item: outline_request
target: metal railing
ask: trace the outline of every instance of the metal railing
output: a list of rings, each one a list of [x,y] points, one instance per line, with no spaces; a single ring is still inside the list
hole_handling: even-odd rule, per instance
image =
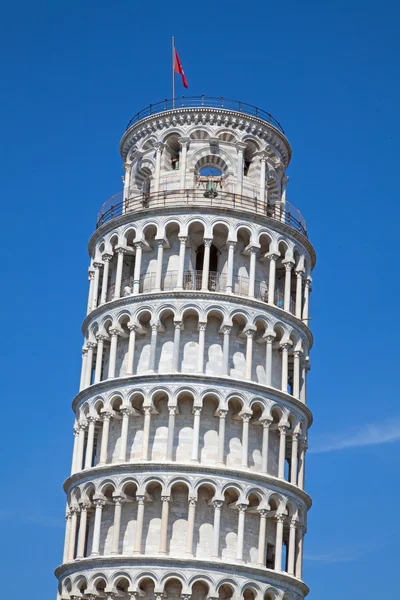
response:
[[[183,277],[183,289],[186,291],[201,291],[203,283],[203,272],[200,270],[193,270],[189,269],[184,272]],[[225,293],[227,285],[227,274],[209,271],[207,291]],[[232,294],[248,297],[249,295],[250,281],[248,277],[244,276],[234,276],[232,280]],[[172,291],[177,288],[178,278],[178,271],[168,271],[161,277],[161,291]],[[150,293],[155,291],[156,287],[156,273],[148,273],[140,278],[139,289],[139,293]],[[255,280],[254,298],[268,303],[268,286],[265,281],[259,281]],[[133,294],[133,276],[122,279],[121,288],[121,297],[129,296]],[[284,309],[284,291],[282,287],[277,287],[275,293],[274,304],[278,307]],[[115,289],[115,283],[108,286],[107,295],[107,302],[112,301],[114,297]],[[295,314],[295,302],[293,296],[291,296],[289,310],[291,313]],[[99,296],[102,294],[100,289]]]
[[[272,125],[281,132],[285,133],[279,121],[273,117],[271,113],[252,105],[240,101],[227,99],[223,97],[212,97],[203,95],[201,96],[183,96],[172,99],[166,99],[155,104],[151,104],[134,115],[130,120],[126,128],[126,130],[139,121],[152,115],[171,110],[182,108],[200,108],[204,107],[213,108],[220,108],[246,114],[250,116],[258,118]]]
[[[305,221],[298,209],[288,203],[279,202],[273,205],[254,197],[246,196],[224,191],[218,191],[217,197],[206,195],[202,189],[192,189],[178,190],[165,189],[158,192],[152,192],[148,194],[141,193],[134,196],[130,196],[124,200],[123,191],[111,197],[101,208],[96,225],[97,228],[115,218],[131,212],[139,212],[159,208],[174,208],[178,206],[210,207],[226,210],[233,209],[252,214],[262,215],[284,223],[307,237]]]

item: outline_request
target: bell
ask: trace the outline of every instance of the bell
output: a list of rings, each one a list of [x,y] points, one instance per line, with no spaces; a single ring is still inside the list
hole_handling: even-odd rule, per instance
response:
[[[213,198],[217,197],[218,194],[216,190],[216,183],[211,180],[207,182],[206,187],[206,191],[204,194],[205,197],[209,198]]]

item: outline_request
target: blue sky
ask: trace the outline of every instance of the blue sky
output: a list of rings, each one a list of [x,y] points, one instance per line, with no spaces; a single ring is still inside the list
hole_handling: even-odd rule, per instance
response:
[[[311,302],[314,343],[308,400],[315,417],[307,466],[307,488],[314,501],[306,537],[304,578],[311,588],[310,600],[375,600],[378,589],[370,574],[384,569],[386,598],[396,598],[399,523],[396,514],[399,479],[400,416],[398,374],[398,233],[399,43],[397,3],[388,1],[284,2],[221,0],[209,4],[187,1],[141,3],[130,1],[3,2],[0,29],[0,96],[2,223],[1,234],[3,326],[2,494],[0,510],[3,597],[30,591],[30,600],[56,597],[54,570],[62,558],[65,499],[61,486],[70,469],[73,418],[70,406],[79,381],[81,336],[80,330],[87,299],[87,245],[100,205],[122,186],[118,145],[128,119],[141,108],[170,96],[170,39],[173,34],[189,84],[188,94],[222,96],[255,104],[269,111],[281,121],[294,150],[287,198],[303,212],[318,256]],[[177,95],[184,92],[177,80]]]

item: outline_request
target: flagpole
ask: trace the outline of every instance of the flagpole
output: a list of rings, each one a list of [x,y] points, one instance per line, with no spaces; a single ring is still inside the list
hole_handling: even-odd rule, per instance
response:
[[[174,40],[174,36],[172,36],[172,108],[174,108],[174,103],[175,105],[174,99],[175,95],[174,76],[174,71],[175,53]]]

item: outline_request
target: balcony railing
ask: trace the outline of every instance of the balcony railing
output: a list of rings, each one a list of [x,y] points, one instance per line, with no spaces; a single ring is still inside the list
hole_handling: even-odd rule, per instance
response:
[[[188,270],[184,272],[183,281],[183,289],[186,291],[201,291],[203,282],[203,272],[199,270]],[[224,293],[226,292],[227,280],[226,274],[221,274],[214,271],[210,271],[208,279],[207,291]],[[244,276],[235,276],[232,281],[232,293],[236,295],[249,297],[249,278]],[[178,271],[167,271],[163,276],[161,282],[161,291],[174,291],[177,287],[178,275]],[[156,273],[150,273],[140,278],[139,293],[150,293],[155,291],[156,277]],[[268,301],[268,285],[262,281],[255,281],[254,298],[266,302]],[[122,279],[121,288],[121,296],[126,297],[133,294],[133,277]],[[275,293],[274,304],[278,307],[284,309],[284,290],[277,286]],[[115,291],[115,284],[108,286],[107,297],[107,302],[113,300]],[[295,305],[294,298],[291,296],[290,301],[289,311],[294,314],[295,312]]]
[[[179,190],[163,189],[162,191],[145,194],[141,193],[137,195],[130,196],[124,200],[122,191],[110,198],[101,208],[96,225],[97,228],[115,218],[131,212],[138,212],[142,213],[152,209],[163,208],[172,208],[186,206],[195,208],[202,207],[211,207],[224,210],[239,210],[246,213],[262,215],[285,224],[307,237],[305,221],[298,209],[289,203],[277,203],[272,205],[255,197],[240,195],[230,192],[218,191],[218,196],[208,195],[201,189],[193,189]]]
[[[127,126],[127,130],[133,125],[139,121],[150,116],[170,110],[182,108],[220,108],[241,113],[258,118],[270,124],[283,133],[285,133],[279,121],[277,120],[268,112],[255,106],[236,100],[230,100],[223,97],[212,97],[201,95],[203,96],[183,96],[172,99],[166,99],[161,102],[151,104],[134,115],[130,120]]]

